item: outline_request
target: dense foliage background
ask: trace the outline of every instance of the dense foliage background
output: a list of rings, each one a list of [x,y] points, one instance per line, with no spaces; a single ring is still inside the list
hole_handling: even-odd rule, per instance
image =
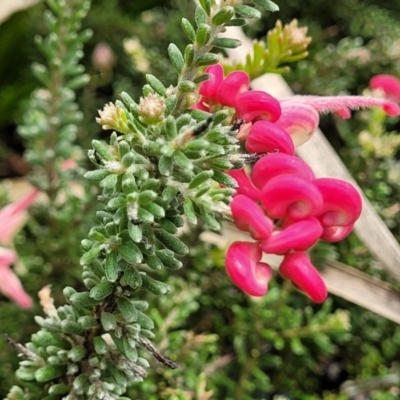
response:
[[[198,232],[189,232],[187,240],[191,245],[191,254],[185,261],[185,266],[170,283],[174,289],[168,300],[154,298],[153,318],[159,325],[156,341],[163,352],[181,364],[181,368],[173,372],[154,363],[153,374],[142,384],[132,387],[130,394],[131,399],[286,399],[355,399],[394,400],[400,397],[400,330],[397,325],[334,296],[322,306],[316,306],[278,278],[265,298],[258,300],[250,299],[233,286],[224,272],[223,257],[224,250],[198,241]],[[314,94],[362,93],[375,73],[390,73],[400,77],[400,5],[396,0],[381,2],[371,0],[338,2],[289,0],[282,4],[280,13],[270,15],[246,30],[251,37],[263,38],[279,17],[285,24],[297,17],[301,26],[307,26],[313,39],[308,59],[297,63],[286,77],[296,92]],[[140,95],[145,73],[153,73],[167,85],[175,76],[167,57],[166,46],[172,41],[182,49],[186,41],[179,22],[182,16],[192,15],[193,3],[185,0],[135,2],[111,0],[96,0],[84,24],[95,32],[85,49],[84,62],[92,80],[77,96],[85,117],[76,142],[86,150],[92,138],[104,135],[93,121],[97,110],[124,90],[137,99]],[[16,247],[24,265],[22,279],[26,290],[34,296],[46,284],[51,284],[56,301],[62,302],[61,290],[65,285],[78,286],[80,249],[77,245],[89,229],[95,212],[95,190],[88,186],[85,204],[72,197],[55,217],[46,213],[46,207],[38,206],[33,209],[33,217],[16,240]],[[37,85],[28,66],[41,58],[31,38],[43,30],[41,20],[44,6],[39,4],[28,11],[16,14],[0,26],[0,174],[4,178],[26,175],[29,169],[22,157],[24,144],[15,131],[21,121],[30,93]],[[400,189],[398,151],[399,144],[385,144],[392,150],[381,155],[357,139],[360,131],[371,131],[378,121],[382,129],[378,137],[383,141],[387,133],[399,129],[398,121],[382,119],[378,112],[362,112],[350,121],[323,120],[323,129],[377,208],[396,236],[400,239],[399,209]],[[338,247],[327,245],[315,249],[319,258],[337,258],[382,279],[389,279],[355,237],[351,237]],[[26,342],[36,329],[32,316],[40,312],[39,305],[25,313],[1,296],[0,301],[0,327],[17,341]],[[0,396],[5,396],[13,381],[18,358],[5,342],[0,341]],[[108,66],[101,65],[92,57],[99,43],[107,43],[113,54]],[[1,202],[6,204],[8,183],[4,181]],[[90,168],[84,158],[81,166]]]

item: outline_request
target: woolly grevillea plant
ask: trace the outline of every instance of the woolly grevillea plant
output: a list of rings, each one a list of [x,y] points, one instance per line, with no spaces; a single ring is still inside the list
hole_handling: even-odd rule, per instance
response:
[[[226,269],[234,284],[250,295],[259,296],[266,294],[273,270],[261,260],[263,252],[285,255],[278,272],[315,301],[322,302],[327,294],[325,286],[305,251],[321,238],[333,241],[348,233],[361,211],[361,201],[356,189],[349,184],[332,178],[316,179],[310,167],[294,155],[294,148],[309,138],[318,125],[318,112],[332,111],[347,115],[349,109],[370,106],[381,106],[391,115],[399,114],[399,106],[387,100],[361,97],[302,97],[281,101],[264,92],[250,90],[250,78],[242,71],[235,71],[225,77],[214,48],[231,48],[241,45],[237,40],[217,36],[229,25],[237,25],[261,16],[258,5],[272,12],[278,8],[270,0],[228,1],[200,0],[195,12],[195,27],[184,17],[181,24],[190,41],[183,53],[174,43],[167,47],[171,63],[178,76],[176,85],[166,88],[161,80],[152,75],[147,75],[142,97],[137,102],[127,93],[121,93],[121,100],[105,105],[96,121],[110,134],[109,142],[93,140],[89,156],[95,168],[84,175],[87,179],[97,183],[100,189],[97,222],[82,242],[84,252],[80,260],[83,284],[79,290],[68,286],[63,291],[67,304],[56,308],[46,294],[44,304],[45,317],[35,317],[40,329],[26,346],[13,343],[24,358],[17,373],[20,380],[29,382],[26,391],[15,387],[8,399],[123,399],[129,385],[145,379],[149,366],[148,357],[153,356],[166,367],[177,368],[178,364],[161,354],[153,344],[155,325],[148,310],[147,293],[166,296],[171,289],[167,283],[160,280],[156,272],[165,267],[172,273],[183,266],[181,258],[191,250],[177,233],[184,224],[195,225],[200,217],[209,229],[220,230],[221,218],[233,219],[239,228],[249,232],[254,241],[233,243],[226,252]],[[65,6],[75,29],[84,14],[80,10],[80,2],[47,1],[55,14],[48,18],[51,29],[58,29],[57,18],[63,20]],[[47,55],[52,52],[57,35],[42,43]],[[75,34],[64,39],[69,44],[59,48],[68,49],[80,36]],[[256,163],[249,176],[244,168],[248,162]],[[59,63],[61,69],[69,67],[72,58]],[[40,163],[40,157],[32,152],[32,159]],[[66,98],[71,98],[71,91],[65,91]]]

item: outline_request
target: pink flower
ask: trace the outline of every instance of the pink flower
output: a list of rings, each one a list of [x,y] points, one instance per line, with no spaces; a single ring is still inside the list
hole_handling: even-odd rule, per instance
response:
[[[244,169],[231,170],[227,173],[238,182],[238,187],[236,188],[237,194],[241,194],[257,202],[260,201],[261,193],[259,189],[254,186],[250,178],[246,173]]]
[[[275,123],[261,120],[254,123],[251,128],[245,145],[247,152],[260,154],[265,153],[274,153],[278,152],[293,155],[295,151],[293,141],[289,134]]]
[[[272,275],[272,271],[269,265],[264,263],[260,262],[262,254],[259,244],[246,242],[234,242],[228,249],[226,256],[226,268],[227,272],[234,284],[246,293],[252,296],[262,296],[266,294],[268,290],[268,284]]]
[[[269,154],[263,157],[255,163],[251,173],[251,180],[255,187],[261,190],[269,180],[279,175],[288,174],[300,176],[310,181],[316,177],[310,167],[304,161],[297,157],[282,153],[275,153],[273,154]]]
[[[362,200],[360,195],[354,186],[347,182],[339,179],[331,178],[321,178],[313,180],[313,182],[322,195],[323,199],[323,205],[318,218],[324,227],[341,226],[346,226],[355,222],[361,214],[362,208]]]
[[[0,224],[1,228],[0,233],[0,243],[8,245],[11,245],[14,235],[24,222],[25,217],[23,211],[30,206],[35,199],[39,193],[39,189],[34,188],[27,195],[18,201],[10,204],[6,206],[0,210]]]
[[[216,96],[223,79],[224,73],[221,64],[216,64],[207,67],[204,72],[210,75],[210,79],[207,80],[202,83],[199,89],[199,93],[203,98],[208,99],[215,99]]]
[[[235,100],[235,107],[237,116],[239,119],[243,119],[247,122],[251,122],[259,119],[274,122],[278,120],[281,114],[281,109],[279,101],[265,92],[253,90],[245,92],[238,95]]]
[[[262,240],[261,247],[262,251],[268,254],[285,254],[292,250],[299,251],[304,251],[310,248],[317,242],[321,235],[323,230],[320,224],[316,218],[308,218],[294,223],[279,231],[275,231],[267,240]]]
[[[323,199],[317,187],[310,181],[300,176],[288,174],[275,176],[265,184],[262,190],[261,203],[271,218],[281,218],[288,217],[295,221],[320,214],[323,203]]]
[[[18,278],[12,271],[10,267],[14,263],[16,259],[16,255],[14,251],[4,248],[0,247],[0,292],[11,299],[21,307],[21,308],[26,309],[31,307],[32,301],[28,294],[24,290]]]
[[[318,127],[319,123],[319,116],[317,111],[310,105],[300,103],[296,103],[281,101],[281,117],[274,123],[289,133],[296,147],[300,146],[307,141]]]
[[[268,239],[271,235],[273,227],[273,222],[266,216],[261,208],[252,200],[244,195],[238,194],[233,199],[230,205],[235,224],[241,230],[249,232],[254,240],[263,240]]]
[[[250,86],[250,79],[247,73],[243,71],[233,71],[221,82],[219,87],[215,98],[216,102],[222,105],[226,106],[233,107],[235,103],[235,100],[238,94],[248,91]]]
[[[378,89],[383,91],[387,99],[388,99],[397,103],[400,102],[400,80],[393,75],[385,74],[375,75],[369,82],[369,86],[371,90],[376,90]]]
[[[303,252],[299,252],[297,253],[291,253],[286,255],[279,268],[279,274],[283,277],[290,280],[294,285],[311,298],[314,302],[319,303],[323,302],[327,296],[327,289],[323,280],[319,273],[311,263],[309,256]]]

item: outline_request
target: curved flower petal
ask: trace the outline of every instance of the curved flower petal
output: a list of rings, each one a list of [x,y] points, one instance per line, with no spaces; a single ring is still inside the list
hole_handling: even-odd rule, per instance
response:
[[[224,79],[220,85],[216,95],[216,101],[222,105],[232,107],[234,107],[236,98],[238,94],[248,91],[250,86],[250,79],[247,73],[243,71],[233,71]]]
[[[281,116],[281,109],[279,101],[270,95],[262,91],[248,91],[238,95],[235,100],[235,108],[238,119],[243,119],[247,122],[252,122],[255,118],[274,122]]]
[[[373,90],[379,89],[383,91],[387,99],[396,102],[400,102],[400,80],[396,77],[392,75],[386,74],[375,75],[370,81],[369,84],[370,89]]]
[[[300,176],[290,175],[280,175],[269,180],[262,190],[261,201],[268,214],[272,218],[279,218],[288,217],[295,221],[320,214],[323,203],[323,199],[319,191],[312,182]]]
[[[268,284],[272,275],[272,271],[269,265],[260,262],[262,254],[259,244],[247,242],[234,242],[229,248],[226,255],[226,268],[227,272],[234,284],[246,293],[252,296],[262,296],[266,294],[268,290]]]
[[[251,128],[250,132],[245,145],[247,151],[251,153],[276,153],[276,152],[294,155],[295,151],[293,141],[290,135],[283,129],[274,123],[260,120],[254,123]]]
[[[296,147],[300,146],[307,141],[318,127],[319,123],[319,115],[315,108],[306,104],[298,103],[300,104],[282,101],[281,104],[281,117],[276,121],[276,125],[280,127],[289,133]]]
[[[319,221],[315,218],[307,218],[288,226],[280,231],[273,232],[270,238],[261,242],[261,248],[263,252],[271,254],[284,254],[292,250],[299,251],[304,251],[308,249],[316,243],[322,234],[323,230]]]
[[[202,82],[199,89],[199,94],[206,99],[215,99],[219,88],[223,80],[224,76],[223,67],[219,64],[216,64],[209,66],[205,69],[204,73],[212,75],[207,81]]]
[[[255,187],[261,190],[268,181],[276,176],[284,174],[290,174],[302,177],[306,179],[311,180],[315,178],[314,174],[310,167],[304,161],[297,157],[282,153],[276,153],[272,154],[269,154],[263,157],[255,163],[251,173],[251,179]]]
[[[319,273],[311,263],[309,256],[303,252],[299,252],[297,253],[291,253],[286,255],[279,268],[279,272],[281,276],[289,280],[298,288],[311,298],[314,302],[319,303],[323,302],[327,296],[327,288],[322,278]]]
[[[236,188],[237,194],[241,194],[246,196],[254,201],[259,202],[261,197],[261,192],[258,188],[254,187],[254,186],[250,178],[246,173],[244,169],[231,170],[227,173],[238,182],[238,187]]]
[[[241,230],[249,232],[254,240],[264,240],[270,238],[273,228],[273,221],[268,218],[260,207],[251,199],[243,195],[240,194],[235,196],[230,204],[233,218],[237,227]]]
[[[337,242],[343,239],[348,236],[351,232],[354,226],[354,223],[344,226],[333,226],[325,227],[323,228],[323,232],[321,236],[321,239],[328,242]]]
[[[322,195],[323,199],[323,204],[321,213],[317,216],[321,223],[324,227],[331,226],[346,226],[355,222],[361,214],[362,208],[362,199],[356,188],[351,183],[334,178],[318,178],[313,181],[314,184],[318,189]]]

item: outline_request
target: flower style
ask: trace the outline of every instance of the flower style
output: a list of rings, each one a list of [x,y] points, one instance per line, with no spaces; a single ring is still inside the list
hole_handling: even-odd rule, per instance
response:
[[[226,269],[233,282],[246,293],[253,296],[261,296],[267,293],[269,280],[272,274],[270,267],[260,262],[262,253],[285,255],[278,272],[316,302],[323,302],[327,296],[327,290],[323,280],[305,252],[320,239],[332,242],[340,240],[349,234],[361,212],[362,205],[361,196],[351,184],[334,178],[316,178],[310,167],[302,160],[295,156],[295,148],[308,140],[319,125],[319,113],[333,112],[344,118],[349,118],[353,109],[378,106],[391,116],[400,115],[400,107],[391,100],[397,101],[395,80],[386,78],[376,78],[371,85],[392,94],[387,99],[357,96],[322,97],[318,96],[297,96],[280,101],[262,91],[249,91],[249,79],[243,71],[234,71],[225,78],[221,66],[214,65],[204,70],[211,78],[202,83],[200,89],[201,100],[193,107],[211,112],[224,106],[232,108],[237,119],[243,121],[236,139],[244,142],[246,151],[262,156],[253,167],[249,176],[244,169],[228,171],[237,182],[237,191],[231,203],[231,209],[233,220],[239,229],[249,232],[255,242],[235,242],[229,248],[226,255]]]

